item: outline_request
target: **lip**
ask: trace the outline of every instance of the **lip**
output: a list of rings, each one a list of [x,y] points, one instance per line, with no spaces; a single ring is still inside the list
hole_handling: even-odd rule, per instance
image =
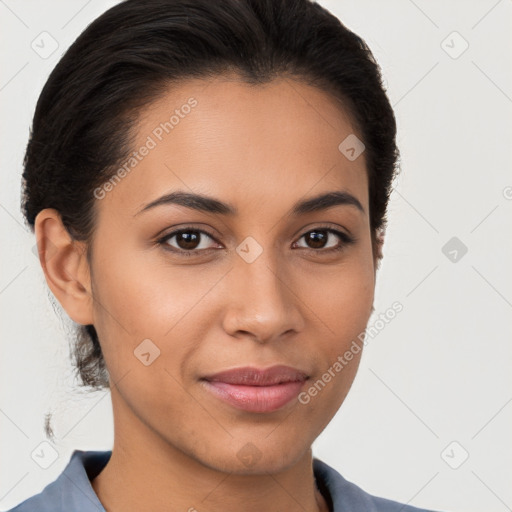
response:
[[[206,376],[201,379],[205,388],[214,395],[236,408],[250,412],[264,413],[276,411],[297,397],[304,383],[309,377],[305,372],[285,365],[278,365],[265,369],[260,369],[253,367],[241,367]]]

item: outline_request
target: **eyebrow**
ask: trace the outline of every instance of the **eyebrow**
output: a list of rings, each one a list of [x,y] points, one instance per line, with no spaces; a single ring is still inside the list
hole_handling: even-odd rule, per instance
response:
[[[234,206],[209,196],[193,193],[178,190],[162,196],[147,204],[133,216],[137,216],[141,213],[162,205],[173,204],[208,213],[215,214],[234,216],[238,215],[238,209]],[[361,212],[365,213],[363,206],[357,198],[348,192],[344,191],[332,191],[330,192],[321,194],[311,198],[296,202],[290,212],[292,216],[297,216],[328,209],[335,206],[342,205],[354,207]]]

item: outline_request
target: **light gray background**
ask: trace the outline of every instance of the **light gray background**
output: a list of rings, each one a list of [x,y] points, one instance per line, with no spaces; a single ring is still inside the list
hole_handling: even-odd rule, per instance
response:
[[[314,454],[371,493],[415,505],[457,512],[512,510],[512,433],[511,316],[512,207],[511,144],[512,81],[511,38],[512,1],[324,0],[320,2],[366,40],[381,65],[398,121],[402,171],[391,200],[383,264],[378,275],[374,316],[369,325],[397,299],[405,309],[368,342],[352,391],[337,415],[314,444]],[[63,324],[53,310],[39,262],[32,252],[35,240],[23,223],[19,205],[22,160],[34,107],[45,80],[65,50],[91,21],[117,2],[100,0],[70,1],[0,0],[0,93],[2,128],[0,215],[2,258],[0,277],[1,339],[0,378],[0,508],[5,510],[37,492],[59,475],[74,449],[112,449],[113,426],[108,392],[89,394],[75,387],[68,357],[68,339]],[[55,448],[60,457],[47,469],[40,468],[30,455],[45,438],[42,419],[49,410],[54,413]],[[44,60],[30,46],[46,30],[58,43],[58,49]],[[469,249],[454,262],[441,249],[454,236]]]

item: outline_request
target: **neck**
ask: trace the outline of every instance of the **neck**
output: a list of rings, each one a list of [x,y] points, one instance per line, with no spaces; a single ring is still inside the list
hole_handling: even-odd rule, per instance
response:
[[[115,440],[111,457],[104,469],[90,482],[104,508],[110,512],[149,510],[156,512],[179,510],[191,512],[223,512],[227,510],[243,510],[247,512],[259,512],[263,510],[270,512],[286,510],[292,512],[330,512],[326,501],[316,486],[312,463],[312,452],[310,447],[294,464],[278,471],[263,471],[247,474],[225,471],[217,466],[208,465],[192,454],[185,453],[169,443],[146,425],[132,417],[129,421],[115,421]]]

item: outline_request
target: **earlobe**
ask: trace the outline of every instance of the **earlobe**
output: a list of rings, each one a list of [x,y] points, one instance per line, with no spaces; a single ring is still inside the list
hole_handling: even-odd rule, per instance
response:
[[[48,208],[43,210],[37,215],[34,228],[38,247],[39,258],[48,286],[71,319],[77,323],[84,325],[93,324],[93,302],[90,281],[90,271],[86,256],[86,248],[85,243],[74,240],[63,225],[61,217],[58,210]]]

